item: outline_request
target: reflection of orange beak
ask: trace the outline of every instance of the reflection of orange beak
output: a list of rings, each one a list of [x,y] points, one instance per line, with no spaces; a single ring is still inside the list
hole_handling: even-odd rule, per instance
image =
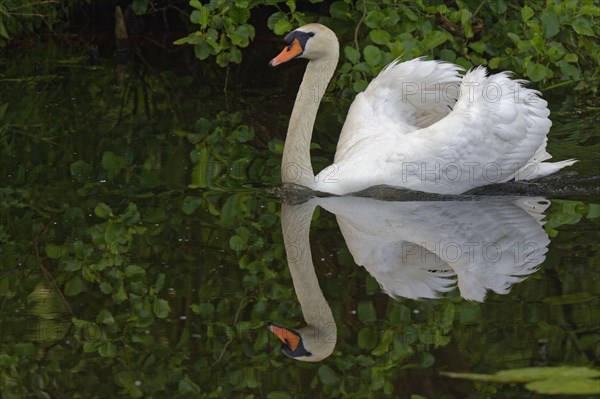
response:
[[[286,62],[294,58],[303,52],[303,48],[302,47],[297,39],[293,39],[292,44],[284,48],[279,55],[274,58],[270,61],[269,65],[273,67]]]
[[[288,345],[292,351],[296,350],[301,339],[298,335],[283,327],[280,327],[272,324],[268,326],[269,330],[275,334],[283,343]]]

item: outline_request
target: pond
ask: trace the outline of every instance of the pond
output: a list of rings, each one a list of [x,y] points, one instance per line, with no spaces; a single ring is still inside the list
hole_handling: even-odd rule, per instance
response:
[[[543,395],[509,379],[498,381],[454,379],[442,372],[495,373],[504,370],[536,366],[598,367],[600,351],[600,292],[598,166],[599,141],[597,100],[563,88],[546,93],[554,122],[547,147],[557,160],[575,157],[581,162],[543,183],[467,198],[397,198],[383,190],[362,197],[318,198],[284,204],[279,194],[281,156],[285,131],[303,64],[275,71],[266,66],[276,47],[243,56],[249,61],[227,71],[197,65],[186,49],[157,52],[119,63],[101,47],[100,52],[64,37],[7,51],[4,58],[0,107],[2,154],[0,311],[2,346],[0,357],[3,397],[196,397],[299,398],[332,397],[479,398],[535,398]],[[327,94],[316,124],[313,157],[315,171],[330,161],[349,100]],[[282,327],[304,331],[304,349],[320,361],[303,362],[286,357],[276,333]],[[582,377],[584,383],[595,385],[599,380]]]

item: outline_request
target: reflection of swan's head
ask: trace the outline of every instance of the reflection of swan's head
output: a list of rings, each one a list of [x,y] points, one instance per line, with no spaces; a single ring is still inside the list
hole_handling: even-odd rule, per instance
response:
[[[314,362],[318,362],[331,355],[336,345],[336,331],[331,334],[332,331],[324,331],[309,325],[299,330],[291,329],[273,324],[270,324],[268,328],[272,332],[282,341],[282,352],[287,356],[301,361]]]
[[[270,65],[276,66],[295,58],[303,58],[311,60],[317,60],[323,58],[337,57],[339,53],[339,46],[337,38],[334,32],[323,25],[315,23],[311,23],[303,26],[291,32],[284,37],[285,47],[279,55],[271,60]]]

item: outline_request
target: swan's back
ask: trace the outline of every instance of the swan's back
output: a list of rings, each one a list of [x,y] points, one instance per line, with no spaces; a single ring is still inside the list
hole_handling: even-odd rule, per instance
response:
[[[490,75],[481,67],[469,71],[461,78],[458,74],[460,67],[452,64],[418,59],[402,63],[391,63],[356,99],[350,109],[339,140],[334,165],[316,177],[315,189],[340,194],[355,192],[373,186],[383,184],[427,192],[458,194],[480,186],[512,180],[523,180],[544,176],[576,162],[571,160],[554,163],[542,162],[552,157],[546,150],[547,134],[551,126],[547,104],[537,91],[525,87],[525,81],[511,79],[507,72]],[[325,176],[335,176],[335,184],[327,184]]]

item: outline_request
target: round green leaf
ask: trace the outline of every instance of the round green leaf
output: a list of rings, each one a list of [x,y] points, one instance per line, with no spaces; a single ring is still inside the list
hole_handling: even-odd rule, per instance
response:
[[[374,321],[378,320],[377,319],[376,311],[372,302],[359,302],[358,307],[358,317],[360,321],[364,323]]]
[[[374,43],[382,45],[389,43],[391,36],[388,32],[384,30],[377,29],[370,32],[369,35],[370,38]]]
[[[356,64],[360,59],[360,52],[353,47],[347,45],[344,49],[344,53],[346,58],[353,64]]]
[[[275,23],[274,28],[273,30],[275,34],[280,35],[281,35],[288,32],[293,28],[291,23],[286,19],[280,19]]]
[[[377,47],[372,45],[368,45],[364,48],[363,53],[364,57],[367,63],[371,66],[377,66],[381,61],[382,57],[381,50]]]
[[[166,318],[171,309],[169,304],[167,300],[161,299],[156,299],[154,302],[153,307],[153,311],[156,317],[161,318]]]
[[[136,280],[141,278],[145,275],[145,271],[141,266],[137,265],[128,265],[125,269],[125,274],[129,279]]]
[[[113,215],[113,213],[111,207],[106,204],[102,203],[99,203],[95,208],[95,214],[97,217],[104,218],[108,218],[108,217]]]
[[[45,246],[45,251],[48,257],[52,259],[58,259],[63,256],[65,252],[61,246],[54,244],[49,244]]]
[[[333,370],[332,368],[327,365],[321,365],[318,371],[318,375],[321,381],[324,385],[335,385],[339,382],[339,378]]]
[[[194,51],[195,55],[199,60],[203,60],[209,57],[210,55],[210,49],[206,42],[202,41],[194,46]]]
[[[148,8],[149,4],[149,0],[134,0],[131,6],[133,10],[136,15],[141,15],[145,14]]]
[[[373,349],[377,345],[379,333],[367,327],[360,329],[358,336],[358,344],[359,348],[369,350]]]
[[[115,357],[117,354],[117,348],[115,344],[111,342],[105,342],[99,346],[98,349],[98,353],[103,357]]]
[[[79,294],[83,289],[83,283],[82,279],[78,276],[75,276],[69,280],[65,285],[64,292],[65,295],[70,296],[74,296]]]
[[[533,82],[537,82],[543,80],[546,76],[546,67],[540,64],[538,64],[532,61],[530,61],[527,65],[526,69],[527,75],[530,79]]]

